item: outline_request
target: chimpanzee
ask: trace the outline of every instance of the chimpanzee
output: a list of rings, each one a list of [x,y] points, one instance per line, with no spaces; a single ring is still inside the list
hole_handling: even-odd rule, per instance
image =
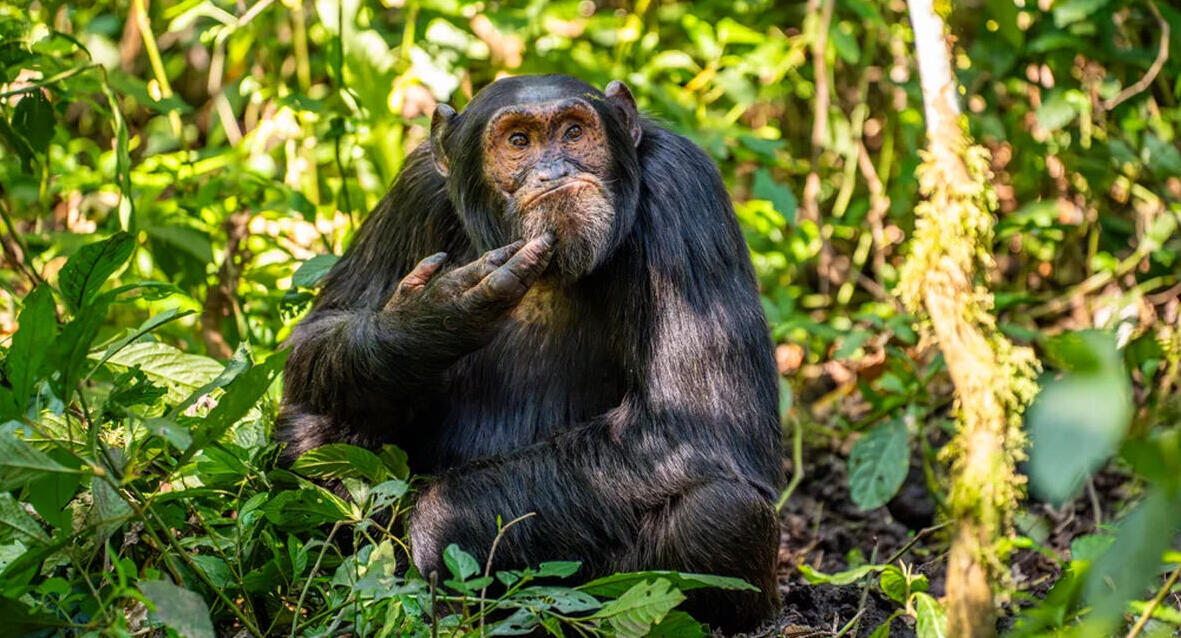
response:
[[[443,104],[434,111],[429,140],[412,152],[391,190],[366,220],[345,255],[328,274],[313,310],[293,331],[278,433],[289,459],[324,443],[344,442],[373,448],[391,442],[408,451],[413,471],[434,477],[418,497],[408,525],[414,562],[423,575],[441,569],[441,551],[452,542],[478,556],[487,554],[501,522],[536,513],[508,530],[494,554],[496,568],[518,568],[549,560],[580,560],[586,578],[628,570],[666,569],[743,577],[762,592],[694,590],[688,602],[691,614],[730,631],[750,628],[774,613],[778,605],[775,571],[778,541],[774,499],[782,470],[776,370],[749,256],[723,182],[712,160],[690,141],[640,116],[628,87],[616,80],[603,92],[567,75],[500,78],[479,92],[461,114]]]

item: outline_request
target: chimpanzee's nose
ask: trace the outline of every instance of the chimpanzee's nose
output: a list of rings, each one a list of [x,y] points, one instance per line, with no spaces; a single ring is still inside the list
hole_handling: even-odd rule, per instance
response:
[[[566,162],[558,160],[546,160],[538,163],[536,173],[539,181],[543,182],[554,181],[567,177],[570,173],[569,165]]]

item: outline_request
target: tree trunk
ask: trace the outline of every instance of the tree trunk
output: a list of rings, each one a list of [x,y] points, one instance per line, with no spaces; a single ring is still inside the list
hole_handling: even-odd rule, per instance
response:
[[[1022,491],[1022,480],[1014,470],[1024,448],[1019,416],[1036,391],[1034,380],[1036,360],[1028,349],[1015,347],[995,329],[990,292],[975,279],[991,265],[992,224],[987,151],[971,144],[960,125],[958,86],[954,77],[942,19],[934,11],[931,0],[909,0],[929,143],[918,175],[924,200],[916,209],[916,228],[910,254],[903,270],[898,292],[909,309],[929,320],[931,330],[943,354],[955,388],[959,431],[945,453],[951,462],[952,483],[947,514],[954,522],[947,577],[947,635],[959,638],[991,638],[996,635],[994,594],[1008,581],[1008,572],[996,541],[1009,532],[1012,513]]]

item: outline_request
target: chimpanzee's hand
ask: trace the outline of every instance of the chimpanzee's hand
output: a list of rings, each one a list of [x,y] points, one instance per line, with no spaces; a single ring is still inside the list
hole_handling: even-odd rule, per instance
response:
[[[386,313],[397,322],[399,329],[434,342],[423,345],[457,357],[484,345],[495,335],[503,320],[521,300],[548,265],[553,254],[557,239],[551,232],[527,243],[520,241],[488,252],[467,265],[439,274],[447,254],[438,253],[424,259],[401,281],[386,307]]]

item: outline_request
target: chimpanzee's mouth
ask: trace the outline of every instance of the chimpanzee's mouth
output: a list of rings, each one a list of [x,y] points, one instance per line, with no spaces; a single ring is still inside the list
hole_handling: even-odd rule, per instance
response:
[[[563,191],[574,190],[589,187],[601,187],[599,182],[587,176],[576,176],[563,181],[545,190],[532,194],[519,204],[519,208],[526,209],[542,199]]]

